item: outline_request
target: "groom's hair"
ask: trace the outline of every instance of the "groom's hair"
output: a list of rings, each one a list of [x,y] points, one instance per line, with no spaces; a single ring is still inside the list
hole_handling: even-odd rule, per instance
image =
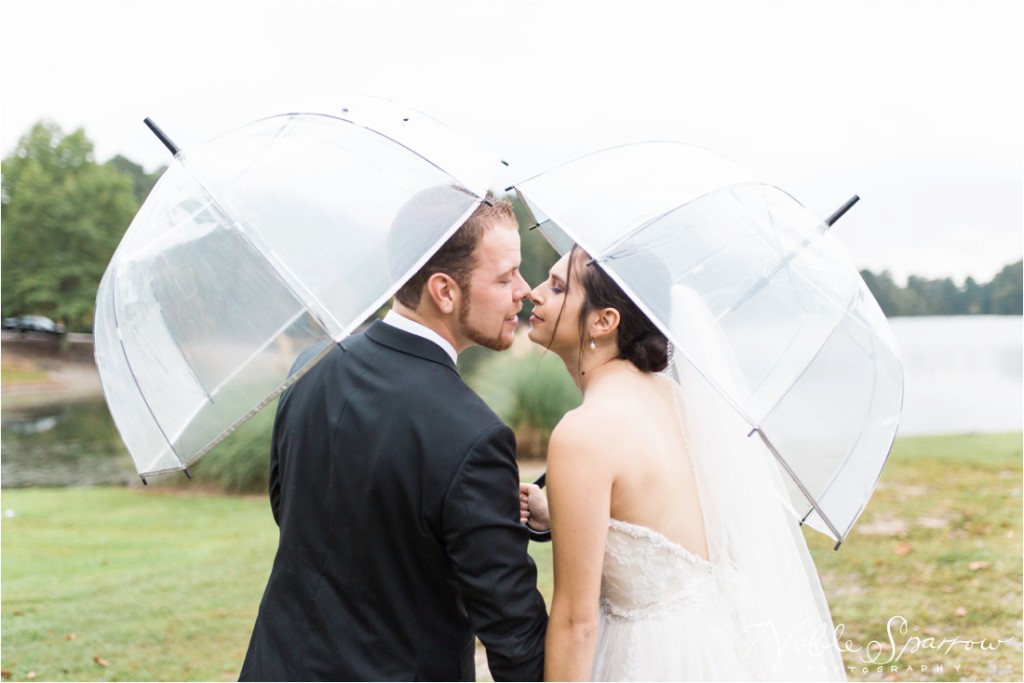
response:
[[[414,310],[418,307],[424,286],[429,278],[436,273],[445,273],[453,279],[462,291],[464,300],[468,297],[472,272],[476,265],[475,251],[484,232],[495,220],[510,219],[516,221],[511,202],[506,199],[495,199],[489,190],[485,197],[466,221],[395,294],[395,300]]]

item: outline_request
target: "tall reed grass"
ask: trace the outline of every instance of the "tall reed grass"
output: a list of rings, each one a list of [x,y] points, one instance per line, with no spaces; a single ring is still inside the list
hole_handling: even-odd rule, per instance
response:
[[[559,357],[551,352],[546,352],[520,337],[510,351],[493,354],[483,360],[466,381],[516,433],[518,456],[523,459],[540,459],[545,457],[548,441],[554,427],[566,412],[579,406],[582,398]]]

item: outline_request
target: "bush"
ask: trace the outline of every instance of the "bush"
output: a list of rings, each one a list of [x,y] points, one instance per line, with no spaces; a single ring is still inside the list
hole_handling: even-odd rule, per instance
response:
[[[495,353],[481,361],[466,381],[516,433],[518,456],[524,459],[544,459],[551,431],[565,413],[580,405],[582,398],[559,357],[536,346],[520,336],[511,350],[501,353]]]
[[[273,424],[277,403],[276,399],[232,433],[191,467],[196,483],[211,485],[227,493],[267,493],[269,485],[269,459]]]

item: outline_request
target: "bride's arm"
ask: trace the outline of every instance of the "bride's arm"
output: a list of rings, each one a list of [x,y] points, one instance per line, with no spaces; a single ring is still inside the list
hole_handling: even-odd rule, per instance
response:
[[[607,444],[602,438],[606,430],[577,414],[566,416],[552,434],[549,445],[547,486],[552,529],[554,564],[554,590],[545,646],[545,679],[557,681],[590,680],[597,638],[599,601],[602,566],[608,528],[612,480],[611,464],[606,454]]]

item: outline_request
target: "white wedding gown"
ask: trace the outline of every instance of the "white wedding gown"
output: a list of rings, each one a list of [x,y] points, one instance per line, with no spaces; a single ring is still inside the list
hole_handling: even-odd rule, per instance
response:
[[[603,564],[600,603],[600,623],[591,679],[598,681],[742,681],[769,680],[845,680],[845,672],[835,644],[827,609],[806,604],[782,606],[769,600],[763,606],[775,611],[766,621],[752,616],[757,612],[744,602],[759,600],[750,590],[750,583],[729,559],[710,562],[647,527],[611,519]],[[784,594],[793,587],[787,585],[778,592]],[[802,577],[795,575],[792,582],[799,584]]]
[[[674,292],[674,315],[679,315],[689,350],[704,360],[705,370],[717,378],[718,390],[680,353],[665,374],[677,383],[672,392],[695,479],[710,561],[706,560],[651,529],[612,518],[609,522],[600,589],[600,622],[592,672],[593,680],[635,680],[660,681],[708,680],[845,681],[845,671],[835,636],[835,629],[817,572],[787,495],[781,469],[758,439],[750,438],[750,424],[722,398],[721,388],[741,387],[743,380],[727,343],[716,331],[715,320],[701,300],[681,290]]]
[[[649,528],[613,519],[610,523],[602,575],[599,634],[592,677],[596,681],[615,681],[752,680],[756,676],[746,667],[741,638],[742,628],[731,606],[730,591],[735,590],[735,576],[725,563],[712,564]]]

